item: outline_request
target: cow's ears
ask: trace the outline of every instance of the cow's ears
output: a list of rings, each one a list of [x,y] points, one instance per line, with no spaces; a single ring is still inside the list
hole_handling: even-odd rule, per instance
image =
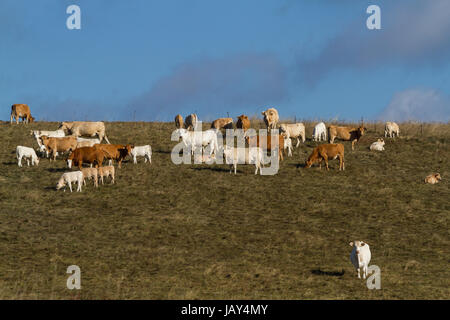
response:
[[[355,243],[351,242],[348,244],[353,247],[353,244]]]
[[[265,115],[265,112],[263,110],[262,115]]]

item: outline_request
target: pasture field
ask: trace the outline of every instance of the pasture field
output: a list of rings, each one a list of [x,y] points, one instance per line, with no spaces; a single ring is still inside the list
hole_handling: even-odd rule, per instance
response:
[[[26,126],[0,122],[0,299],[450,299],[449,236],[450,198],[450,124],[400,123],[400,139],[386,139],[385,152],[370,152],[368,146],[385,132],[383,124],[365,124],[369,131],[351,152],[351,143],[345,142],[345,171],[337,172],[338,160],[330,161],[330,172],[315,166],[309,169],[303,168],[304,161],[317,143],[310,141],[313,123],[306,123],[308,140],[283,161],[277,176],[254,176],[254,166],[238,166],[238,175],[230,174],[228,165],[174,165],[169,158],[175,142],[169,141],[174,123],[124,122],[106,122],[106,133],[111,143],[151,144],[153,152],[152,165],[144,164],[141,157],[137,166],[128,158],[116,172],[116,185],[107,184],[95,190],[91,180],[81,193],[55,190],[57,180],[67,169],[61,157],[55,163],[43,158],[38,167],[18,167],[15,155],[16,145],[38,147],[29,130],[57,128],[57,122],[37,122]],[[371,264],[381,268],[381,290],[369,290],[364,279],[358,279],[349,258],[351,249],[349,241],[362,240],[370,245],[372,256]],[[66,268],[73,263],[81,268],[81,290],[68,290]],[[441,183],[427,186],[422,179],[434,171],[442,175]]]

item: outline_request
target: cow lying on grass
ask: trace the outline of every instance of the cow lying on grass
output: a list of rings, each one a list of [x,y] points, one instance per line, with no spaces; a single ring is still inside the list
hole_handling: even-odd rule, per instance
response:
[[[386,150],[384,148],[385,143],[383,139],[378,139],[377,141],[371,144],[370,149],[372,151],[382,151]]]
[[[329,170],[328,164],[328,160],[331,159],[333,160],[339,157],[340,165],[338,170],[345,170],[344,155],[344,148],[343,144],[322,144],[315,148],[311,154],[306,161],[305,166],[306,168],[310,168],[315,162],[318,162],[321,170],[321,164],[323,160],[326,165],[327,170]]]
[[[435,174],[428,175],[425,179],[425,183],[431,184],[435,184],[439,182],[441,179],[441,177],[439,173],[435,173]]]

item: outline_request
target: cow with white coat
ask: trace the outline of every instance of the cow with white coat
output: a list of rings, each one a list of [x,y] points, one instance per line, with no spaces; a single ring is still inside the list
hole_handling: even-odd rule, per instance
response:
[[[281,124],[280,127],[280,131],[281,133],[285,133],[286,137],[286,138],[290,138],[297,139],[296,147],[298,147],[300,143],[300,137],[303,144],[305,141],[305,127],[303,123],[297,123],[293,124]]]
[[[316,124],[314,128],[312,137],[314,141],[326,141],[327,139],[327,131],[325,123],[321,122],[317,124]]]
[[[192,156],[196,147],[200,147],[203,148],[209,145],[210,147],[210,151],[209,155],[217,153],[218,147],[218,140],[217,138],[218,130],[214,129],[210,129],[205,131],[189,131],[185,129],[181,128],[176,130],[181,138],[186,147],[190,148]]]
[[[391,137],[391,138],[395,137],[399,137],[399,127],[397,123],[393,122],[386,122],[385,127],[385,137]]]
[[[361,268],[363,272],[363,278],[366,279],[368,272],[368,268],[371,258],[371,254],[370,249],[368,244],[362,241],[355,241],[348,244],[353,248],[350,255],[350,259],[356,270],[357,270],[358,278],[361,278],[360,273]]]
[[[81,192],[82,185],[84,181],[84,179],[82,171],[75,171],[71,172],[67,172],[63,174],[57,183],[56,190],[58,190],[64,187],[64,193],[67,185],[68,185],[71,192],[72,192],[72,182],[77,182],[78,184],[77,188],[77,192]]]
[[[22,158],[25,158],[29,167],[30,164],[30,159],[33,166],[39,164],[39,159],[34,149],[29,147],[21,146],[17,146],[16,149],[16,155],[18,162],[18,166],[22,168]]]
[[[383,139],[378,139],[377,141],[371,144],[370,149],[372,151],[382,151],[386,150],[384,148],[385,143]]]
[[[146,145],[142,146],[135,146],[131,151],[131,155],[133,158],[134,165],[135,164],[137,164],[137,156],[142,156],[144,157],[144,161],[146,164],[147,160],[151,165],[151,162],[152,150],[150,145]]]
[[[230,165],[230,174],[234,166],[234,175],[237,171],[237,164],[255,164],[255,176],[260,170],[260,174],[262,174],[262,170],[264,158],[263,149],[259,147],[241,148],[232,147],[228,146],[225,146],[223,152],[225,157],[226,163]]]

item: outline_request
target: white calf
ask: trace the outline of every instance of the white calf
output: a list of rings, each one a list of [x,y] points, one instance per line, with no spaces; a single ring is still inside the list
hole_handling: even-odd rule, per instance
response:
[[[78,182],[77,192],[82,192],[81,188],[84,180],[82,171],[75,171],[71,172],[67,172],[62,175],[57,184],[56,189],[57,190],[62,189],[60,188],[64,187],[64,193],[65,191],[67,183],[69,186],[70,191],[72,192],[72,187],[71,183],[76,181],[77,182]]]
[[[186,147],[189,147],[191,150],[191,154],[194,154],[195,147],[205,147],[210,144],[210,155],[217,152],[218,148],[218,141],[217,136],[218,130],[214,129],[210,129],[205,131],[190,131],[183,129],[176,129],[179,134]]]
[[[381,151],[385,150],[384,147],[385,143],[383,139],[377,139],[379,140],[371,144],[370,149],[372,151]]]
[[[354,241],[349,244],[353,247],[352,251],[350,255],[350,259],[356,270],[358,274],[358,278],[361,278],[360,273],[360,269],[363,268],[363,278],[365,279],[367,275],[367,269],[371,259],[371,254],[370,249],[368,244],[362,241]]]
[[[223,153],[224,153],[225,159],[227,164],[230,164],[230,174],[232,171],[233,166],[234,168],[234,174],[236,174],[237,168],[237,164],[255,164],[255,176],[259,170],[262,175],[262,169],[264,158],[263,150],[259,147],[243,148],[237,148],[233,147],[225,146]]]
[[[316,125],[314,128],[312,137],[314,141],[326,141],[327,137],[327,133],[326,126],[323,122],[321,122],[317,124]]]
[[[16,151],[16,155],[18,162],[18,166],[22,168],[22,158],[26,158],[27,162],[28,167],[30,164],[30,159],[31,157],[31,162],[33,166],[39,164],[39,159],[34,149],[29,147],[19,146],[17,146]]]
[[[303,123],[297,123],[293,124],[281,124],[280,127],[280,131],[285,133],[287,138],[296,138],[297,142],[296,146],[297,148],[300,143],[300,139],[301,137],[303,144],[305,141],[305,127]]]
[[[292,157],[292,143],[291,139],[285,136],[284,137],[284,149],[288,149],[288,156]]]
[[[134,165],[135,164],[137,164],[137,156],[142,156],[144,157],[144,161],[146,164],[147,160],[148,160],[151,165],[151,160],[152,150],[150,145],[145,145],[143,146],[135,146],[131,151],[131,155],[133,158]]]

